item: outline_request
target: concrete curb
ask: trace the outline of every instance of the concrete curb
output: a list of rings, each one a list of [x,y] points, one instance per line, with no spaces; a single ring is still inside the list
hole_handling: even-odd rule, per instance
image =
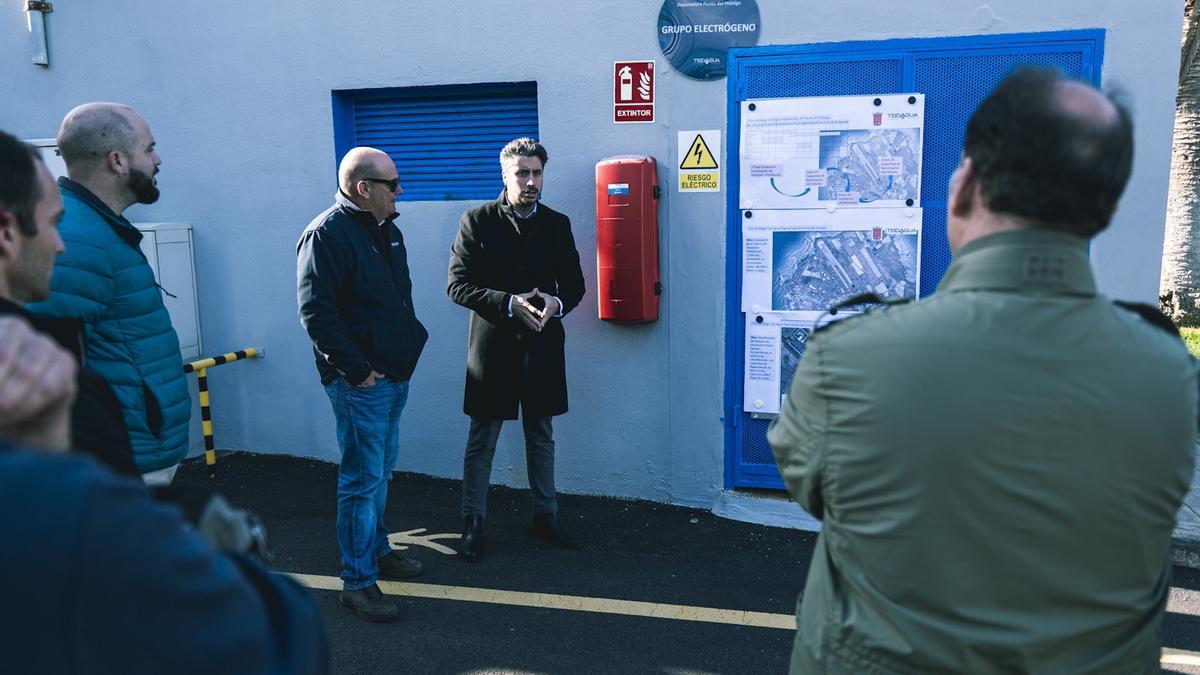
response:
[[[1175,565],[1196,569],[1200,569],[1200,528],[1180,524],[1172,534],[1172,560]]]
[[[1200,569],[1200,440],[1196,445],[1196,462],[1189,492],[1185,495],[1184,502],[1176,516],[1176,527],[1172,534],[1172,557],[1174,564],[1194,569]]]
[[[821,523],[806,512],[796,503],[782,494],[775,495],[723,490],[710,510],[714,515],[731,520],[756,524],[816,532],[820,531]]]

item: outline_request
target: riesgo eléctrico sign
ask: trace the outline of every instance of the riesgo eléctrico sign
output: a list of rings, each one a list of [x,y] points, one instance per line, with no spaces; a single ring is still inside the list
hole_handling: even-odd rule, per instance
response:
[[[708,81],[725,77],[727,52],[730,47],[751,46],[757,44],[760,30],[760,15],[756,0],[665,0],[660,10],[658,25],[659,44],[666,59],[678,72],[692,79]]]

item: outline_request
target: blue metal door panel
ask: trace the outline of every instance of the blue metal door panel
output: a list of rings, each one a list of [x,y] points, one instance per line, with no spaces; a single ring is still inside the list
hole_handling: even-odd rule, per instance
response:
[[[1055,66],[1069,76],[1099,85],[1104,39],[1103,29],[1060,32],[761,47],[730,50],[728,86],[728,119],[727,267],[725,427],[726,431],[726,487],[783,488],[765,436],[769,422],[742,411],[745,319],[741,309],[741,213],[739,209],[740,102],[748,99],[916,92],[926,94],[921,193],[924,221],[921,267],[921,295],[931,295],[951,261],[944,228],[948,181],[959,160],[967,120],[979,103],[1014,68],[1021,65]]]

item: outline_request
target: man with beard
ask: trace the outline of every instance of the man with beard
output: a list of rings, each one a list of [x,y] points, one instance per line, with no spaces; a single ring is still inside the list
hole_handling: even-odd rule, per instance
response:
[[[48,296],[55,256],[64,250],[57,226],[64,214],[63,201],[51,175],[33,148],[0,130],[0,514],[0,540],[6,542],[0,572],[5,578],[70,580],[64,583],[19,583],[5,590],[5,609],[22,619],[9,622],[0,641],[6,671],[32,674],[74,672],[119,673],[208,672],[257,673],[326,673],[329,668],[329,653],[320,609],[312,595],[289,577],[272,574],[226,538],[211,514],[186,528],[180,508],[152,498],[150,490],[135,479],[115,475],[87,458],[68,451],[77,414],[68,415],[73,396],[86,397],[89,385],[71,354],[31,327],[21,304]],[[121,412],[105,409],[103,417],[120,424]]]
[[[47,339],[46,332],[60,338],[67,348],[78,348],[78,329],[62,330],[61,322],[34,317],[23,307],[27,303],[46,299],[50,292],[50,280],[56,256],[64,250],[57,226],[64,213],[62,200],[51,175],[33,148],[0,130],[0,318],[18,317],[20,325],[35,324],[37,338]],[[96,456],[113,471],[128,475],[140,475],[135,467],[119,403],[109,384],[96,372],[70,364],[77,373],[77,395],[70,409],[71,448]],[[62,372],[45,358],[50,350],[38,349],[27,354],[13,351],[15,331],[0,329],[0,353],[0,430],[15,429],[12,422],[26,417],[21,411],[36,411],[42,403],[36,393]],[[66,412],[65,401],[51,416],[40,411],[37,416],[43,420]]]
[[[482,554],[482,532],[493,457],[503,421],[516,419],[520,407],[525,440],[528,477],[533,503],[532,534],[564,548],[578,548],[579,542],[559,524],[554,479],[554,446],[551,419],[568,411],[564,350],[565,333],[560,319],[580,302],[586,289],[568,217],[539,203],[547,151],[532,138],[518,138],[507,144],[499,154],[505,189],[496,200],[463,214],[449,264],[448,293],[453,301],[471,310],[464,411],[471,419],[464,461],[462,514],[465,521],[460,553],[465,561],[478,562]]]
[[[129,106],[113,103],[88,103],[73,109],[63,121],[56,139],[70,177],[58,180],[66,213],[59,228],[66,250],[56,260],[49,300],[28,306],[35,315],[81,321],[85,343],[81,351],[84,364],[104,377],[113,386],[119,400],[138,470],[150,484],[168,484],[187,449],[190,399],[182,367],[179,343],[148,262],[138,247],[142,236],[122,214],[133,203],[153,204],[160,194],[154,177],[160,164],[152,134],[146,122]]]

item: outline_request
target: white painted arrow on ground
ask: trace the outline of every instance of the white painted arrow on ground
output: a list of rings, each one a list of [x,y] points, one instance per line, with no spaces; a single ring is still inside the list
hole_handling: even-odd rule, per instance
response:
[[[426,547],[447,555],[457,555],[456,550],[433,541],[439,539],[461,539],[461,534],[454,533],[420,534],[426,532],[426,528],[419,528],[403,532],[391,533],[387,538],[393,550],[405,550],[411,545]]]

